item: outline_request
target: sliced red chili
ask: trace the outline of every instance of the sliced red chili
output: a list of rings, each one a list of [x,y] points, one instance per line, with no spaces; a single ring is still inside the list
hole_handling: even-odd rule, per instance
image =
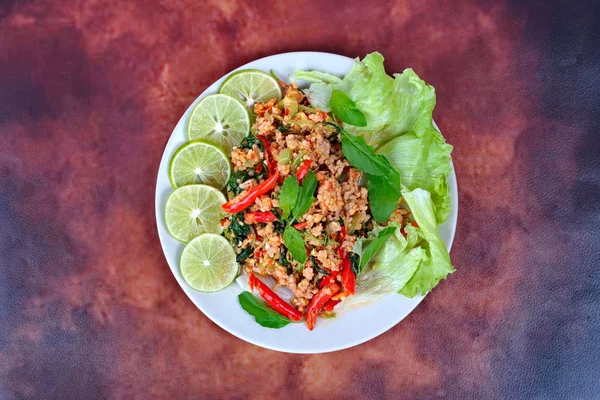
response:
[[[265,159],[267,166],[269,176],[270,176],[275,173],[276,167],[276,163],[274,158],[272,154],[270,146],[268,142],[265,138],[261,136],[257,136],[258,138],[262,143],[264,148],[265,154]]]
[[[266,212],[249,212],[244,215],[244,222],[248,224],[263,223],[272,222],[278,219],[270,210]]]
[[[303,222],[295,224],[292,226],[296,229],[300,229],[298,230],[306,228],[308,224],[307,222]]]
[[[402,227],[400,231],[403,236],[406,237],[407,237],[407,232],[405,231],[405,227]],[[412,221],[410,225],[414,227],[417,227],[418,229],[418,225],[416,221]]]
[[[342,285],[345,291],[352,295],[355,293],[356,283],[356,278],[354,273],[352,269],[350,260],[347,255],[342,261],[341,276]]]
[[[283,300],[265,284],[253,274],[250,274],[249,281],[249,285],[251,289],[257,289],[261,297],[266,301],[269,306],[279,313],[294,321],[300,321],[303,317],[302,313]]]
[[[299,183],[301,184],[303,179],[305,178],[309,171],[312,160],[305,160],[298,169],[296,173],[296,177]]]
[[[332,283],[335,283],[336,281],[335,277],[331,275],[323,277],[320,281],[319,280],[318,286],[320,289]]]
[[[307,308],[306,317],[307,328],[312,331],[316,323],[317,318],[319,314],[325,305],[331,298],[331,297],[341,289],[337,284],[333,283],[326,286],[319,291],[311,300]]]
[[[341,300],[338,300],[330,299],[325,305],[323,309],[323,311],[328,312],[332,312],[335,306],[341,302]]]
[[[226,212],[234,214],[242,211],[253,205],[256,199],[260,196],[267,193],[273,189],[277,183],[279,176],[278,171],[274,172],[276,173],[264,181],[260,184],[250,189],[247,194],[240,200],[234,203],[230,200],[221,207]]]

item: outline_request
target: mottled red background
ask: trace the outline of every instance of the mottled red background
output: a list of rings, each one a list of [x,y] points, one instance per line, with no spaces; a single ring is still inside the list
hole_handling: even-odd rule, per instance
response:
[[[599,184],[600,34],[598,2],[412,1],[285,2],[227,1],[0,0],[0,399],[311,398],[591,398],[598,396],[600,371]],[[378,49],[385,56],[389,73],[412,67],[438,91],[435,119],[451,144],[460,190],[459,223],[452,256],[457,272],[438,286],[408,318],[385,334],[361,346],[331,354],[304,356],[278,353],[247,344],[217,327],[191,303],[176,283],[163,257],[155,227],[153,195],[159,160],[172,128],[193,99],[215,80],[237,66],[266,55],[297,50],[325,51],[356,57]]]

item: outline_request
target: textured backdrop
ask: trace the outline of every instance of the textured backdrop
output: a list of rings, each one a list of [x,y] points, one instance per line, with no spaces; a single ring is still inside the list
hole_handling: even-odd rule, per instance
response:
[[[566,397],[593,398],[600,393],[599,182],[600,32],[598,3],[443,1],[314,1],[309,3],[228,1],[0,0],[0,399],[293,398],[562,398]],[[411,67],[438,90],[435,119],[451,144],[459,185],[460,213],[452,257],[457,270],[399,325],[364,345],[331,354],[304,356],[278,353],[250,345],[221,330],[193,306],[177,284],[164,260],[155,228],[153,194],[159,160],[172,128],[193,99],[215,80],[237,66],[266,55],[297,50],[325,51],[356,57],[378,49],[385,57],[389,73]]]

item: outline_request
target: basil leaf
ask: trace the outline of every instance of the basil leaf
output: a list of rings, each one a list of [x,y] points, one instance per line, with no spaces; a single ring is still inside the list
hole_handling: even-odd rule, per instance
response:
[[[367,185],[369,204],[370,202],[371,213],[377,222],[382,223],[387,221],[390,217],[393,211],[397,208],[399,200],[401,196],[400,185],[400,178],[398,173],[394,170],[395,174],[390,172],[389,176],[374,176],[367,174]]]
[[[351,252],[349,252],[348,256],[350,260],[351,264],[351,268],[355,275],[356,276],[360,275],[359,274],[361,269],[359,264],[360,262],[360,257],[357,253]]]
[[[249,226],[243,222],[244,218],[244,213],[237,213],[232,216],[230,225],[228,230],[235,235],[235,243],[242,241],[247,238],[250,232]]]
[[[302,265],[306,262],[307,256],[304,241],[301,234],[292,226],[288,225],[285,229],[283,237],[285,245],[291,254],[293,258],[297,261]]]
[[[252,315],[257,323],[264,327],[278,329],[287,325],[292,321],[273,310],[257,300],[256,297],[249,292],[245,291],[237,297],[242,308],[251,315]]]
[[[364,138],[360,136],[354,136],[343,130],[342,131],[342,150],[344,155],[352,165],[367,174],[380,176],[381,175],[386,175],[393,168],[387,159],[382,155],[376,154],[373,148],[367,144]]]
[[[259,140],[258,140],[256,136],[249,134],[249,135],[244,138],[243,138],[238,147],[241,149],[252,149],[253,145],[256,144],[259,148],[261,151],[265,151],[263,143]]]
[[[359,266],[359,270],[362,270],[365,265],[374,257],[383,246],[388,239],[392,236],[397,228],[396,226],[390,226],[380,231],[375,239],[369,243],[362,253]]]
[[[314,197],[314,192],[317,186],[317,182],[316,175],[311,171],[309,171],[303,180],[302,183],[295,206],[292,212],[295,218],[298,219],[307,212],[310,208],[312,204]]]
[[[321,273],[322,275],[326,276],[330,275],[329,271],[326,270],[319,267],[316,257],[312,256],[310,257],[313,264],[313,268],[315,269],[317,273]]]
[[[329,105],[333,113],[344,122],[354,126],[363,127],[367,126],[367,121],[365,116],[358,108],[352,99],[343,92],[335,89],[332,92]]]
[[[350,162],[355,167],[364,172],[368,180],[367,185],[371,213],[377,222],[383,223],[388,220],[391,214],[397,206],[401,196],[400,189],[400,175],[391,165],[385,156],[376,154],[373,148],[367,144],[362,137],[350,135],[347,131],[342,130],[342,150],[344,155]]]
[[[248,247],[244,249],[236,256],[236,261],[237,263],[241,263],[245,261],[246,259],[252,255],[254,250],[253,249],[252,247]]]
[[[297,200],[300,189],[298,182],[295,176],[289,176],[283,183],[281,191],[279,195],[279,207],[283,210],[282,218],[284,219],[288,218],[292,209],[295,205]]]

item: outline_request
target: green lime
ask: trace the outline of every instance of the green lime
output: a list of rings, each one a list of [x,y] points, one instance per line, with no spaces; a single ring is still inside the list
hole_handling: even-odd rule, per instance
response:
[[[245,104],[248,108],[252,110],[255,103],[260,102],[264,102],[274,98],[282,98],[281,88],[275,79],[267,73],[257,70],[243,70],[232,74],[224,81],[219,90],[219,93],[225,94],[235,98]]]
[[[234,250],[228,241],[223,236],[215,234],[202,234],[187,244],[182,253],[180,261],[180,268],[182,276],[189,286],[196,290],[204,292],[215,292],[223,289],[233,282],[238,273],[239,268],[236,259],[236,255]]]
[[[216,188],[221,189],[225,186],[230,176],[231,168],[227,155],[218,147],[204,141],[196,140],[184,144],[175,152],[171,159],[169,167],[169,177],[172,185],[175,189],[182,186],[193,184],[205,184]]]
[[[188,124],[188,129],[187,133],[190,140],[201,139],[211,142],[219,146],[227,153],[231,152],[232,147],[238,145],[243,138],[248,135],[250,128],[250,118],[245,106],[233,98],[223,94],[214,94],[205,97],[196,105],[191,114]]]
[[[165,217],[167,228],[170,234],[177,239],[184,242],[188,242],[197,236],[204,233],[221,233],[223,229],[220,223],[222,210],[221,207],[226,201],[225,197],[222,192],[210,186],[204,185],[196,184],[181,187],[175,190],[169,197],[166,204]]]

